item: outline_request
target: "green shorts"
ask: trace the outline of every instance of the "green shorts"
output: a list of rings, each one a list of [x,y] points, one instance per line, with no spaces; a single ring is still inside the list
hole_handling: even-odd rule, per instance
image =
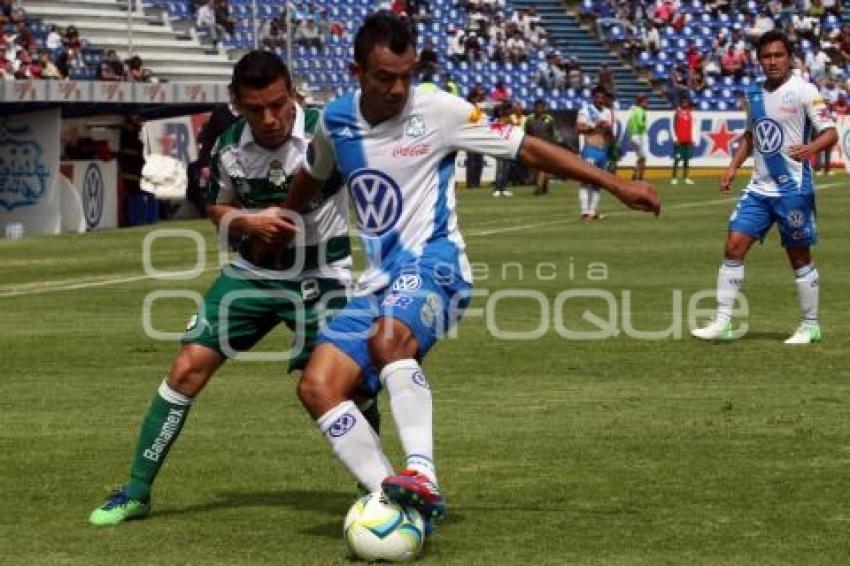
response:
[[[325,319],[346,304],[346,290],[344,285],[336,279],[309,278],[299,282],[268,280],[237,276],[247,271],[231,266],[222,271],[205,296],[202,306],[192,318],[181,341],[185,344],[199,344],[215,350],[229,358],[240,352],[248,351],[279,323],[283,322],[295,335],[290,353],[289,370],[303,369],[313,349],[318,332]]]
[[[689,160],[692,155],[692,147],[693,147],[691,143],[676,143],[674,151],[674,159],[683,160]]]

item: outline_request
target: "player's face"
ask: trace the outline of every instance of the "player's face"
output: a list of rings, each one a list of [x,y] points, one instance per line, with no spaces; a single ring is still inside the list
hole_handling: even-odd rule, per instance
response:
[[[293,94],[287,87],[282,77],[266,87],[258,89],[242,86],[237,88],[236,105],[238,110],[246,119],[256,142],[262,147],[269,149],[276,149],[285,143],[290,137],[296,116],[296,106]]]
[[[791,66],[791,58],[783,42],[779,41],[775,41],[767,44],[762,47],[758,57],[761,65],[768,80],[773,82],[778,81],[782,81],[789,75]]]
[[[396,54],[384,43],[375,46],[368,58],[366,68],[354,63],[352,69],[359,81],[361,88],[361,102],[364,112],[370,121],[379,122],[394,117],[402,111],[408,98],[416,59],[416,51],[412,46],[402,54]]]
[[[608,99],[605,94],[601,92],[597,92],[597,93],[593,95],[593,99],[594,103],[597,108],[601,108],[605,107]]]

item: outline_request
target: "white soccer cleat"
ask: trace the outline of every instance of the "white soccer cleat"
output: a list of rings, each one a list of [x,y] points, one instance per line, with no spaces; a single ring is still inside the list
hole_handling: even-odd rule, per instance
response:
[[[498,198],[502,197],[502,193],[499,191],[493,191],[492,193],[492,197],[494,198]]]
[[[722,322],[717,320],[713,320],[706,326],[701,328],[693,329],[691,332],[692,336],[703,340],[712,341],[728,341],[734,339],[731,322]]]
[[[695,183],[691,178],[687,177],[686,177],[684,181],[686,184],[691,185],[695,184]]]
[[[512,191],[508,190],[504,190],[503,192],[502,190],[502,196],[506,197],[510,197],[514,196]]]
[[[785,344],[795,345],[799,345],[815,343],[821,341],[821,332],[819,326],[820,325],[803,323],[797,329],[791,337],[784,341]]]
[[[670,184],[673,185],[674,185],[678,184],[678,180],[677,178],[673,178],[670,180]]]

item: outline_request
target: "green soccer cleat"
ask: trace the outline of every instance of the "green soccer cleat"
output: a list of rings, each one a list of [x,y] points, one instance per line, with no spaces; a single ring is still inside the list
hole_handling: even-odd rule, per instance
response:
[[[813,343],[820,342],[822,337],[820,328],[818,324],[802,323],[791,337],[784,341],[785,344],[798,345],[810,344]]]
[[[99,526],[113,526],[128,520],[139,519],[147,516],[150,510],[150,502],[134,499],[129,494],[126,489],[126,485],[112,492],[103,505],[94,510],[89,517],[89,521],[92,525]]]

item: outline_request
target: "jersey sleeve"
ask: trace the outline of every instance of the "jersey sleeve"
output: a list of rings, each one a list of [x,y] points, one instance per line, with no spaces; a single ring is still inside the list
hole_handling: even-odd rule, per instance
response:
[[[221,204],[234,204],[237,199],[237,195],[230,174],[228,173],[226,163],[230,160],[235,160],[233,152],[226,149],[223,152],[219,142],[216,142],[212,150],[210,158],[210,172],[211,174],[206,193],[207,202],[212,205]]]
[[[323,117],[318,120],[314,135],[311,143],[310,156],[311,158],[304,162],[303,167],[310,176],[317,180],[324,181],[330,178],[334,171],[336,162],[333,146],[325,126],[325,122]]]
[[[804,90],[803,101],[804,109],[816,132],[821,132],[826,129],[837,127],[832,117],[828,107],[823,97],[815,85],[807,84]]]
[[[463,150],[471,152],[484,154],[503,159],[515,159],[525,135],[523,127],[497,123],[490,123],[485,114],[475,106],[457,97],[446,95],[443,99],[442,122],[445,142],[448,147],[454,150]]]

